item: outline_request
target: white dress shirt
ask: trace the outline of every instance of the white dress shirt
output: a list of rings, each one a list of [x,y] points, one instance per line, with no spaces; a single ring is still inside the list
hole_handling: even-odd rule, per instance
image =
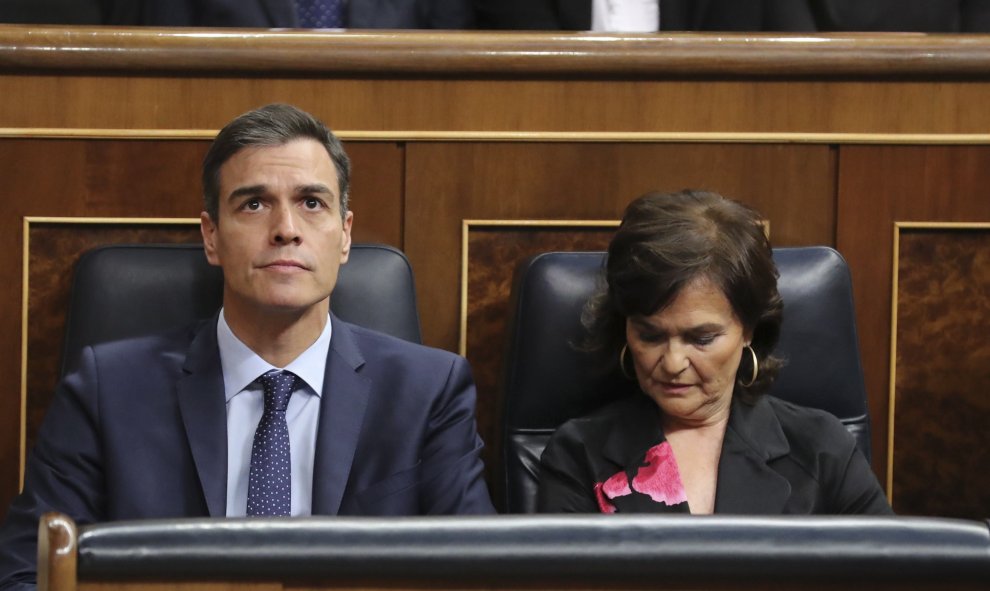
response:
[[[659,30],[660,17],[659,10],[659,0],[592,0],[592,31],[632,32],[654,32]]]
[[[319,338],[299,356],[284,368],[277,368],[264,361],[233,334],[221,310],[216,328],[225,390],[226,406],[228,458],[226,516],[231,517],[245,516],[253,438],[264,409],[263,387],[255,380],[270,369],[283,369],[292,372],[301,379],[289,400],[286,413],[290,443],[291,479],[291,516],[311,516],[314,457],[321,396],[332,330],[329,318]]]

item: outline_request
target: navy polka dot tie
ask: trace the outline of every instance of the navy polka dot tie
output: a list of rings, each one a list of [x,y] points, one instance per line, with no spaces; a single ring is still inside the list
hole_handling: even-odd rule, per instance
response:
[[[345,26],[344,17],[344,11],[345,5],[344,0],[295,0],[300,26],[304,28],[341,28]]]
[[[289,434],[286,417],[286,410],[290,396],[295,388],[297,376],[288,371],[272,370],[258,378],[264,389],[264,410],[255,434],[251,456],[247,507],[247,516],[289,516],[291,508],[291,474]]]

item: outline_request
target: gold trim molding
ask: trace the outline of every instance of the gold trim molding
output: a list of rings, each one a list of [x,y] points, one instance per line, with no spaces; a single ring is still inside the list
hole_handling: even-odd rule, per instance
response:
[[[20,406],[19,469],[19,488],[23,487],[26,458],[27,416],[27,386],[29,307],[30,236],[32,224],[69,225],[199,225],[199,218],[149,218],[53,217],[25,216],[23,220],[21,326]]]
[[[899,264],[900,256],[900,239],[902,230],[990,230],[990,222],[956,222],[922,221],[902,222],[894,221],[893,233],[891,312],[891,322],[889,364],[888,408],[887,433],[887,465],[886,486],[888,502],[893,504],[894,500],[893,480],[894,468],[896,392],[897,356]]]
[[[486,141],[490,142],[611,143],[738,143],[765,144],[834,144],[857,145],[883,144],[904,145],[990,145],[990,134],[830,133],[770,132],[703,132],[541,131],[456,131],[396,130],[382,131],[360,130],[339,130],[334,132],[341,140],[355,142],[406,142],[425,141],[468,142]],[[30,128],[0,128],[0,139],[185,140],[212,140],[219,130],[207,129]]]

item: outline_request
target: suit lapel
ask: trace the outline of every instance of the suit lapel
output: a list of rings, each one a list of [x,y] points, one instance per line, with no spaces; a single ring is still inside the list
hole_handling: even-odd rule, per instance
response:
[[[371,386],[370,381],[358,373],[365,361],[355,341],[349,325],[331,315],[332,334],[324,381],[314,463],[312,511],[314,515],[334,515],[338,513],[349,476],[360,434]]]
[[[716,513],[745,514],[781,514],[791,494],[790,482],[770,467],[770,462],[789,453],[789,446],[780,425],[767,400],[761,397],[753,406],[734,400],[723,446],[719,467],[715,509]]]
[[[217,517],[226,515],[227,454],[226,413],[222,372],[216,336],[216,316],[213,321],[204,323],[192,341],[183,368],[184,374],[177,383],[177,398],[187,437],[210,516]]]

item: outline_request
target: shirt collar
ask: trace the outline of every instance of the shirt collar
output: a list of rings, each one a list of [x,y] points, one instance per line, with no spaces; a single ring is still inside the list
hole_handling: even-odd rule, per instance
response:
[[[282,369],[290,371],[303,380],[310,391],[321,397],[332,330],[331,321],[329,317],[322,332],[315,342],[295,359],[283,368],[278,368],[265,361],[234,335],[226,321],[222,308],[217,323],[217,336],[225,393],[225,399],[228,403],[233,397],[250,386],[262,374],[273,369]]]

